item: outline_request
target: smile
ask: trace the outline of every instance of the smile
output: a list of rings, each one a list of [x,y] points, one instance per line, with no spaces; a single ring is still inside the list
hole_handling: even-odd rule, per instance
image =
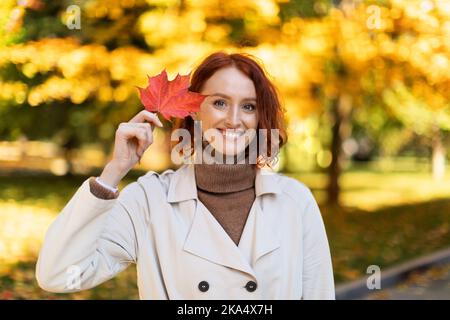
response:
[[[218,130],[222,135],[224,137],[230,139],[236,139],[243,135],[245,132],[245,130],[239,129],[241,130],[229,129],[218,129]]]

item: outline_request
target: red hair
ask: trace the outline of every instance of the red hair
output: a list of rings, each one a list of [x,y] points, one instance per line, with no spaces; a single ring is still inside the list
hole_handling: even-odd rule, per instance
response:
[[[261,154],[263,150],[258,150],[258,166],[261,167],[268,163],[269,167],[273,161],[277,158],[277,154],[271,154],[272,149],[272,145],[279,147],[274,150],[278,150],[286,143],[287,138],[283,115],[284,111],[281,106],[277,89],[268,77],[262,66],[257,62],[257,58],[250,54],[246,53],[238,53],[230,54],[221,51],[208,55],[195,70],[191,77],[190,91],[200,93],[205,82],[218,70],[227,67],[235,67],[249,77],[254,82],[256,93],[256,107],[258,111],[258,125],[257,129],[267,129],[267,133],[272,129],[279,129],[279,141],[272,141],[270,133],[265,138],[267,142],[267,157]],[[191,116],[184,119],[177,119],[175,123],[175,128],[181,128],[189,130],[193,144],[194,134],[194,121]]]

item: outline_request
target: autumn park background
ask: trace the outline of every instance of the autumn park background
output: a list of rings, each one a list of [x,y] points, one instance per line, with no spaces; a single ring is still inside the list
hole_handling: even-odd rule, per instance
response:
[[[336,285],[364,277],[369,264],[385,268],[450,247],[450,174],[448,165],[450,140],[450,0],[307,0],[59,0],[1,0],[0,5],[0,299],[137,299],[135,268],[131,267],[114,279],[90,291],[66,295],[46,293],[38,287],[34,278],[35,261],[47,227],[85,179],[100,173],[110,154],[117,125],[142,109],[135,86],[145,86],[148,75],[156,75],[166,67],[170,80],[178,73],[187,74],[208,54],[217,50],[251,53],[259,59],[279,89],[285,109],[289,140],[281,154],[277,170],[300,180],[310,187],[321,207],[331,247]],[[148,149],[141,162],[121,183],[121,188],[149,170],[162,171],[173,166],[170,161],[170,121],[161,129],[157,128],[155,143]]]

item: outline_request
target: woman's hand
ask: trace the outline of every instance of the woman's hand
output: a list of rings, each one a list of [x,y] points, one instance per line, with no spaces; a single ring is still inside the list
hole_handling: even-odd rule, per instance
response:
[[[153,133],[154,125],[161,127],[163,126],[156,114],[145,110],[143,110],[137,114],[128,122],[121,123],[116,131],[114,149],[112,158],[105,167],[99,179],[111,186],[117,186],[120,181],[134,166],[140,159],[145,151],[153,142]]]

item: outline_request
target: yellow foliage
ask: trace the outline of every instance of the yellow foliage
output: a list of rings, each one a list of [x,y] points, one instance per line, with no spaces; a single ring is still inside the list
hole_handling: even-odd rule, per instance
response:
[[[0,99],[3,100],[15,100],[18,104],[23,103],[27,93],[27,87],[24,83],[17,81],[13,82],[0,82]]]
[[[0,66],[12,63],[29,79],[43,73],[50,76],[40,84],[29,89],[24,84],[18,90],[12,89],[16,84],[2,82],[2,97],[20,102],[26,100],[32,105],[38,105],[47,101],[67,99],[75,103],[81,103],[91,98],[103,101],[123,102],[136,93],[135,86],[146,84],[146,75],[159,73],[164,67],[172,74],[189,72],[208,54],[217,50],[242,51],[249,52],[259,57],[286,102],[287,117],[302,118],[322,107],[313,92],[318,88],[330,99],[342,93],[351,94],[357,102],[367,90],[381,94],[385,87],[399,81],[412,83],[416,93],[434,109],[444,106],[450,90],[450,6],[448,1],[417,0],[406,1],[389,0],[387,6],[375,5],[368,1],[355,3],[344,1],[341,8],[332,8],[327,15],[317,18],[294,17],[282,23],[279,19],[280,3],[286,1],[264,0],[236,0],[226,1],[210,0],[184,1],[182,9],[176,1],[146,0],[147,4],[155,6],[141,14],[137,21],[137,30],[154,50],[150,53],[129,45],[112,50],[98,44],[83,45],[71,38],[44,39],[4,48],[0,51]],[[83,12],[89,18],[119,19],[127,9],[145,5],[145,1],[131,0],[96,0],[87,2]],[[245,47],[231,43],[229,37],[233,27],[221,19],[243,19],[247,33],[258,41],[257,46]],[[417,91],[420,86],[428,88]]]

